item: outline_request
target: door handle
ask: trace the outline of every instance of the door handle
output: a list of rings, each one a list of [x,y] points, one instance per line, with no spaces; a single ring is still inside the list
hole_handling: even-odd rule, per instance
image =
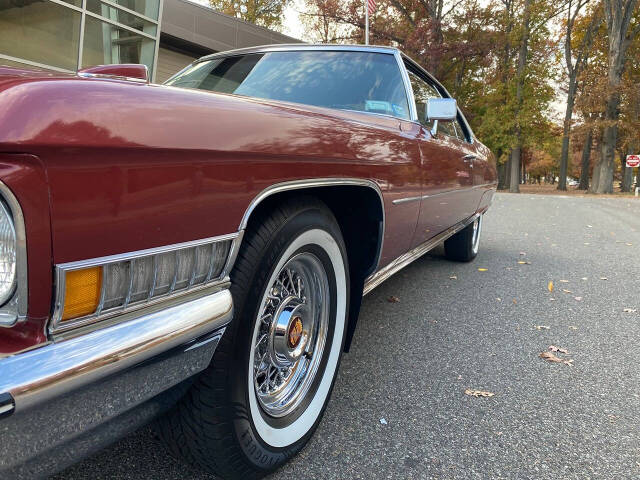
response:
[[[463,156],[463,162],[467,163],[471,166],[469,167],[473,167],[473,163],[476,158],[477,158],[476,155],[470,154],[471,155],[467,155]]]

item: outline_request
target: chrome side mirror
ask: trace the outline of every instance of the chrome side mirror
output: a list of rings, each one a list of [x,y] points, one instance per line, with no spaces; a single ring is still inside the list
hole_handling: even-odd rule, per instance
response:
[[[451,98],[429,98],[425,107],[426,111],[426,118],[430,121],[434,122],[431,132],[434,137],[437,132],[438,121],[452,121],[456,119],[457,115],[457,103],[455,99]]]

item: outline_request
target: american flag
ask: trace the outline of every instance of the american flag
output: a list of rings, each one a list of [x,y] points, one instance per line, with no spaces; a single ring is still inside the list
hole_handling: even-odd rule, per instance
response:
[[[376,4],[375,0],[366,0],[367,2],[367,6],[369,15],[371,15],[376,9]]]

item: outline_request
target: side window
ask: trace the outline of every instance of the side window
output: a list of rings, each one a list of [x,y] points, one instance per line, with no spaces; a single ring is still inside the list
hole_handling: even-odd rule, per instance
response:
[[[408,101],[400,68],[394,56],[390,54],[354,51],[335,51],[310,50],[273,52],[220,58],[195,64],[169,80],[166,84],[260,98],[292,102],[336,109],[351,110],[389,115],[404,119],[410,119]]]
[[[414,96],[416,104],[417,113],[419,122],[428,129],[432,129],[433,123],[426,118],[426,106],[428,98],[442,98],[442,96],[434,86],[424,80],[408,68],[408,73]],[[452,122],[439,122],[438,129],[439,133],[457,138],[464,139],[457,120]]]

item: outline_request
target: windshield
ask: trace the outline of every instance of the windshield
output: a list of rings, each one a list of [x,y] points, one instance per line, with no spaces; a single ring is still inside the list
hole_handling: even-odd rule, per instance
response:
[[[193,64],[166,82],[167,85],[268,99],[293,102],[323,107],[361,111],[391,115],[405,119],[409,119],[409,108],[400,70],[394,54],[350,51],[324,51],[311,50],[301,51],[260,53],[218,58]]]

